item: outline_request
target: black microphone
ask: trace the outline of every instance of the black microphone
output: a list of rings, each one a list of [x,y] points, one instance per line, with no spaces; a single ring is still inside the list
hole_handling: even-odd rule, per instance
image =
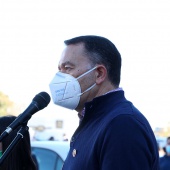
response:
[[[40,92],[40,93],[36,95],[33,99],[31,103],[24,112],[17,117],[6,129],[6,130],[1,134],[0,139],[1,142],[4,137],[5,137],[11,132],[17,128],[18,126],[22,125],[26,125],[28,121],[32,116],[32,115],[38,111],[43,109],[49,104],[51,99],[48,93],[44,92]]]

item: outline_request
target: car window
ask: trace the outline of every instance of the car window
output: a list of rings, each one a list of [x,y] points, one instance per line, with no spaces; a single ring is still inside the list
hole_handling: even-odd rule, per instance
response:
[[[32,147],[32,154],[34,154],[38,163],[38,170],[61,170],[63,165],[63,161],[61,157],[55,152],[51,150],[43,148],[36,147]]]

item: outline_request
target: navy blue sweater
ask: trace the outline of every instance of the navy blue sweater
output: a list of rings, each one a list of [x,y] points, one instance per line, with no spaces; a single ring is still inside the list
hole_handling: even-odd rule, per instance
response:
[[[63,170],[158,170],[159,164],[159,160],[157,144],[152,130],[148,122],[144,116],[133,106],[133,104],[125,99],[123,91],[119,91],[111,93],[96,98],[92,101],[85,104],[85,116],[81,123],[75,132],[70,143],[70,150],[63,166]]]

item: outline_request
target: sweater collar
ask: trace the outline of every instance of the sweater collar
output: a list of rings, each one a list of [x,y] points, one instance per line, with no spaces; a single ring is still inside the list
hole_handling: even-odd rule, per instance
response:
[[[85,107],[83,108],[82,112],[78,113],[78,116],[80,120],[80,123],[83,119],[85,114],[86,107],[87,109],[90,105],[90,109],[94,103],[99,103],[99,102],[104,100],[104,102],[106,98],[107,101],[108,96],[111,96],[107,94],[109,94],[116,93],[114,92],[122,91],[123,93],[123,89],[122,88],[118,88],[113,90],[112,90],[108,92],[101,96],[99,96],[93,99],[92,101],[85,103]],[[104,97],[105,99],[103,99]]]

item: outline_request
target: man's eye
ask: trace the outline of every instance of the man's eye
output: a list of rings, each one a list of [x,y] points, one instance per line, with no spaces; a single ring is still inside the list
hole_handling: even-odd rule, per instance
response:
[[[70,70],[72,68],[68,66],[65,66],[66,71],[67,70]]]

